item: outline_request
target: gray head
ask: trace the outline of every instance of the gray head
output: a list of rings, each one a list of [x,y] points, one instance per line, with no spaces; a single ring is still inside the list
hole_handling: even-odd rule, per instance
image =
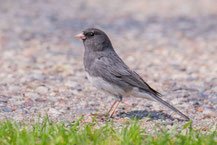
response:
[[[113,49],[112,45],[108,37],[105,32],[102,31],[98,29],[94,28],[89,28],[85,30],[81,33],[75,36],[77,38],[81,39],[83,42],[86,50],[87,49],[89,51],[102,51],[106,49],[110,49],[114,50]]]

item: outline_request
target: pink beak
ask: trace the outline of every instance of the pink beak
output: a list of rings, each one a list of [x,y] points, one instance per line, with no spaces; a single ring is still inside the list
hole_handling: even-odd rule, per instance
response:
[[[84,32],[81,33],[76,35],[75,37],[82,40],[86,39],[85,35],[82,33]]]

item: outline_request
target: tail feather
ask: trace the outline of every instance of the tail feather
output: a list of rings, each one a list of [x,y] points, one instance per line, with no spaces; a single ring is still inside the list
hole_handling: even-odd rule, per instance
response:
[[[188,121],[191,119],[173,106],[171,105],[167,102],[160,98],[160,96],[163,96],[161,94],[156,91],[153,93],[149,93],[149,95],[150,95],[157,101],[161,103],[167,107],[175,112],[184,118]]]

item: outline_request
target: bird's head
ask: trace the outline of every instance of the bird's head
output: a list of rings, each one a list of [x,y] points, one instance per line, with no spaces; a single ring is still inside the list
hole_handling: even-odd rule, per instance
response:
[[[94,28],[89,28],[85,30],[81,33],[75,36],[77,38],[82,40],[86,49],[96,51],[102,51],[106,49],[113,49],[110,41],[108,37],[105,32],[102,31],[98,29]]]

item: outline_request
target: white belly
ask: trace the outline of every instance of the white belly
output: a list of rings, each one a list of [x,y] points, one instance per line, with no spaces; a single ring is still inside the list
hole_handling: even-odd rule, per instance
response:
[[[107,82],[101,78],[100,77],[96,77],[90,76],[87,72],[86,75],[88,79],[91,83],[92,85],[98,89],[100,89],[111,94],[116,95],[121,95],[125,94],[124,90],[117,86],[111,84]]]
[[[113,95],[120,95],[124,97],[130,96],[134,96],[135,97],[147,99],[153,101],[155,101],[151,96],[146,93],[142,92],[140,92],[138,88],[133,88],[130,92],[126,92],[122,89],[119,87],[115,85],[113,85],[107,82],[101,78],[100,77],[96,77],[90,76],[87,72],[86,75],[88,79],[91,83],[92,85],[98,89],[102,90]]]

